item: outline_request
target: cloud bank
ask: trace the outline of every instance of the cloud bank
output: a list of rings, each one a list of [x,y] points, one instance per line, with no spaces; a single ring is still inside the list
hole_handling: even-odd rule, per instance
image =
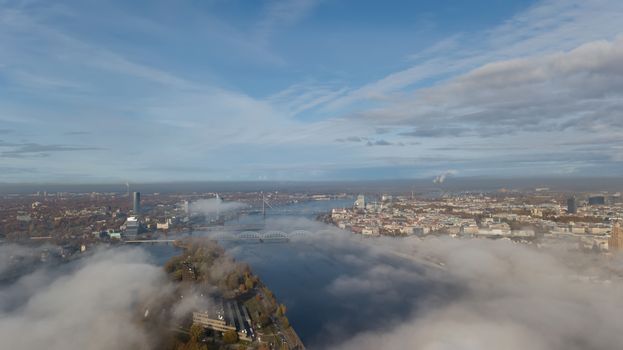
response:
[[[40,269],[23,277],[15,283],[0,288],[0,348],[19,350],[46,349],[152,349],[159,338],[142,326],[143,307],[147,307],[148,301],[165,295],[171,291],[162,268],[150,263],[148,257],[142,250],[124,250],[100,252],[75,264],[61,266],[54,269]],[[8,253],[3,249],[2,255]]]
[[[209,216],[214,215],[218,213],[222,214],[227,212],[236,210],[241,209],[247,206],[246,204],[238,202],[224,202],[221,198],[217,197],[218,198],[202,199],[198,200],[191,203],[189,207],[192,215],[202,215]]]
[[[366,239],[317,222],[303,219],[275,219],[267,221],[267,229],[284,231],[307,230],[311,234],[291,240],[285,253],[283,247],[270,251],[271,247],[235,247],[236,251],[248,249],[253,269],[278,269],[293,286],[277,287],[274,292],[283,297],[288,306],[292,325],[304,324],[309,348],[346,350],[389,349],[460,350],[467,349],[527,349],[548,350],[615,349],[620,347],[623,331],[620,316],[623,309],[623,256],[596,255],[558,249],[538,248],[503,240],[434,238],[381,238]],[[316,312],[323,315],[316,326]],[[301,269],[309,271],[303,276],[298,276]],[[298,295],[289,297],[288,291]]]
[[[388,242],[387,248],[395,252],[403,252],[408,259],[425,259],[442,263],[443,268],[427,276],[406,274],[403,268],[372,268],[362,275],[345,277],[334,281],[328,288],[337,293],[390,293],[393,284],[404,278],[415,278],[452,284],[460,293],[443,296],[430,296],[421,300],[404,300],[405,305],[414,304],[417,310],[407,319],[396,322],[393,327],[366,331],[339,345],[334,349],[390,349],[409,348],[442,350],[471,349],[611,349],[619,347],[622,339],[623,325],[619,322],[623,304],[623,285],[619,276],[610,280],[613,266],[621,267],[621,260],[607,261],[567,252],[545,252],[505,241],[429,239],[403,244],[399,248],[395,242]]]
[[[558,250],[543,250],[502,240],[416,239],[362,239],[321,223],[304,219],[279,219],[267,221],[267,230],[308,230],[314,234],[297,238],[288,248],[266,245],[257,249],[275,248],[280,251],[267,263],[279,265],[287,275],[289,266],[314,254],[321,254],[321,266],[311,266],[310,276],[289,275],[287,282],[320,299],[320,305],[287,304],[293,313],[299,307],[312,318],[322,311],[328,296],[347,305],[333,309],[341,312],[329,317],[322,316],[325,328],[318,330],[327,341],[318,348],[351,349],[393,349],[406,348],[442,350],[449,349],[617,349],[621,343],[623,331],[620,315],[623,310],[623,256],[608,257]],[[120,249],[99,252],[78,262],[63,265],[54,270],[39,269],[24,276],[11,285],[0,287],[0,348],[26,350],[39,348],[56,349],[152,349],[158,338],[143,323],[143,314],[148,308],[152,317],[163,314],[156,306],[158,300],[176,296],[162,269],[152,264],[146,253],[140,250]],[[190,294],[171,308],[172,318],[178,318],[207,301]],[[210,271],[215,280],[234,264],[228,257]],[[312,277],[316,269],[330,269],[335,276],[320,283]],[[31,255],[24,251],[12,251],[0,246],[0,262],[8,261],[7,254]],[[299,251],[297,243],[309,248]],[[279,294],[286,303],[290,296]]]

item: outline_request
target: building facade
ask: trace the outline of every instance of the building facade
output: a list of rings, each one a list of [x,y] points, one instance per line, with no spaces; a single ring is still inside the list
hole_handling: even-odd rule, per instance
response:
[[[140,213],[141,205],[141,196],[140,192],[133,192],[133,211],[135,214],[139,214]]]
[[[567,201],[567,213],[570,214],[576,214],[577,212],[577,205],[576,198],[574,197],[570,197]]]
[[[608,240],[608,249],[612,251],[618,251],[623,250],[623,230],[617,222],[613,227],[610,237]]]
[[[354,207],[358,209],[365,209],[366,205],[365,196],[361,194],[359,195],[358,195],[356,200],[354,203]]]

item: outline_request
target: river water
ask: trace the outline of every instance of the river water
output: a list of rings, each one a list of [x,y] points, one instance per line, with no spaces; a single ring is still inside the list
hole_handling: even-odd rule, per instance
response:
[[[220,242],[237,260],[247,262],[254,271],[275,294],[278,300],[287,306],[287,315],[292,325],[308,348],[328,348],[354,336],[359,333],[373,331],[377,332],[395,325],[410,316],[416,310],[415,301],[419,298],[434,294],[435,288],[421,279],[403,278],[382,271],[402,271],[407,277],[422,273],[421,267],[397,258],[379,254],[369,254],[369,241],[364,243],[360,237],[347,232],[342,233],[350,239],[335,245],[331,240],[292,240],[286,243],[246,243]],[[287,232],[303,229],[314,233],[322,230],[324,224],[313,221],[318,212],[352,205],[352,200],[317,201],[293,204],[267,211],[266,219],[261,215],[251,215],[227,224],[262,224],[268,229],[275,229]],[[150,245],[145,247],[160,265],[178,252],[171,246]],[[192,235],[201,236],[212,234],[197,232]]]

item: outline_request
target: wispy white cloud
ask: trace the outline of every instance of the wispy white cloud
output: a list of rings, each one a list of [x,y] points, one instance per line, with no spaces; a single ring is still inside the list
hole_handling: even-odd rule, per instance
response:
[[[393,166],[399,158],[402,165],[428,169],[433,174],[453,167],[453,159],[471,160],[460,166],[491,170],[484,162],[503,157],[502,148],[460,147],[483,143],[512,146],[512,157],[527,159],[532,152],[534,161],[551,168],[553,152],[548,160],[538,159],[534,145],[551,149],[555,140],[568,141],[589,130],[596,139],[615,136],[620,126],[620,46],[618,16],[623,15],[622,2],[609,0],[572,1],[544,0],[493,28],[476,32],[452,33],[429,48],[395,60],[405,67],[372,81],[363,74],[356,85],[338,73],[320,76],[300,71],[296,61],[288,62],[279,41],[290,30],[313,15],[322,2],[302,0],[298,1],[267,1],[241,23],[220,17],[213,7],[180,6],[191,15],[185,23],[170,22],[168,16],[155,16],[104,6],[96,8],[111,15],[111,23],[144,45],[131,45],[106,31],[96,14],[74,4],[52,5],[42,2],[8,3],[0,9],[0,80],[7,93],[0,96],[0,121],[20,132],[2,136],[6,142],[64,145],[69,143],[54,137],[77,128],[91,132],[90,137],[77,140],[88,148],[71,153],[86,168],[111,173],[153,169],[165,159],[186,170],[193,164],[214,163],[229,171],[254,164],[264,172],[269,165],[280,171],[294,164],[310,169],[316,161],[319,168]],[[579,169],[590,163],[587,154],[618,160],[619,144],[599,145],[586,152],[591,139],[582,145],[569,146],[577,157],[572,159],[563,150],[558,155]],[[79,172],[79,166],[65,165],[65,152],[56,152],[36,165],[49,173]],[[335,142],[355,135],[381,147],[362,147],[352,142]],[[237,72],[233,79],[203,60],[217,56],[217,66]],[[24,159],[10,159],[9,167],[32,168]],[[163,13],[176,9],[161,3]],[[282,154],[282,161],[270,158],[273,153]],[[83,23],[94,21],[93,29]],[[257,74],[269,62],[267,71]],[[225,152],[236,153],[227,159]]]
[[[310,12],[321,0],[269,0],[264,10],[264,14],[257,24],[256,33],[258,40],[264,42],[268,41],[275,31],[281,28],[291,25],[300,20]]]
[[[465,33],[453,35],[430,48],[412,57],[423,60],[403,70],[389,74],[383,78],[352,90],[346,96],[331,103],[327,108],[338,109],[363,100],[391,100],[392,95],[426,80],[437,77],[445,80],[450,75],[460,74],[485,64],[505,59],[541,55],[562,50],[570,50],[587,42],[604,39],[611,40],[622,31],[615,20],[623,14],[623,4],[615,0],[575,1],[546,0],[537,3],[527,10],[516,15],[495,28],[479,33]]]

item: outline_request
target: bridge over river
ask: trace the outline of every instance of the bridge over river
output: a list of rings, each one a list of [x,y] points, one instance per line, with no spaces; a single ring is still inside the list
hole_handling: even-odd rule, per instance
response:
[[[207,231],[205,235],[201,234],[193,237],[204,237],[218,241],[237,242],[262,243],[286,243],[295,240],[304,239],[313,235],[330,234],[330,230],[314,232],[303,230],[296,230],[289,232],[275,230],[253,231],[241,231],[215,230],[211,232]],[[170,244],[174,244],[184,239],[136,239],[124,241],[127,244],[137,244],[146,243],[155,244],[159,243]]]
[[[212,232],[232,232],[255,231],[260,231],[265,229],[264,223],[242,224],[238,224],[216,225],[210,225],[200,226],[202,225],[193,226],[193,231]]]

